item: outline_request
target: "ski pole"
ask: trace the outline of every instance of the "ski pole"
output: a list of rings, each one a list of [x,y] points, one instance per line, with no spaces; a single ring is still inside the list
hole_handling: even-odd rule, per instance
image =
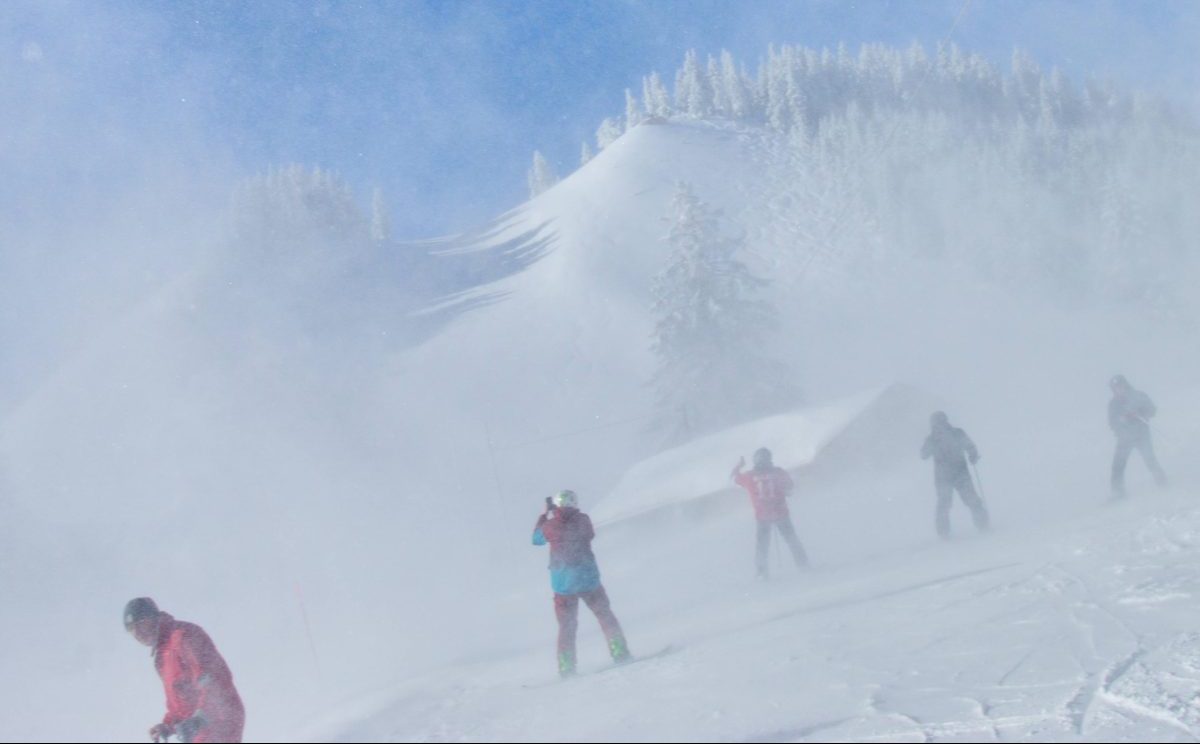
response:
[[[780,549],[778,546],[779,541],[782,540],[782,533],[776,526],[775,531],[780,533],[779,534],[772,536],[771,550],[777,574],[782,570],[782,566],[780,554]]]
[[[297,582],[294,586],[296,596],[299,606],[304,624],[305,631],[310,647],[319,680],[323,680],[323,675],[319,658],[309,619],[300,584]]]
[[[971,463],[970,465],[978,486],[979,492],[980,501],[986,501],[982,481],[979,475],[977,466],[975,463]]]
[[[1154,437],[1173,447],[1178,443],[1174,437],[1170,436],[1164,436],[1162,430],[1158,427],[1151,425],[1149,421],[1142,419],[1145,423],[1147,427],[1147,431]]]

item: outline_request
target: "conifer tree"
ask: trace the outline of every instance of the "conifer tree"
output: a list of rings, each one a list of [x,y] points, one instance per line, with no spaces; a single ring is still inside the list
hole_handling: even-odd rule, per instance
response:
[[[557,183],[558,178],[552,167],[539,151],[534,151],[532,165],[527,175],[527,181],[531,198],[535,197],[544,192]]]
[[[602,122],[596,133],[597,145],[599,150],[603,150],[617,140],[623,132],[623,129],[618,121],[612,118],[606,118]]]
[[[391,228],[390,219],[381,189],[377,187],[373,190],[372,201],[372,213],[370,234],[372,241],[379,243],[389,240],[391,236]]]
[[[659,423],[673,444],[715,429],[782,409],[797,402],[796,387],[785,367],[774,360],[767,350],[768,335],[777,322],[773,307],[759,297],[767,282],[752,275],[747,266],[736,257],[742,241],[721,234],[719,214],[695,196],[690,186],[680,183],[673,201],[672,225],[666,239],[671,248],[667,264],[653,282],[653,313],[656,323],[651,347],[659,363],[653,382],[657,392]]]

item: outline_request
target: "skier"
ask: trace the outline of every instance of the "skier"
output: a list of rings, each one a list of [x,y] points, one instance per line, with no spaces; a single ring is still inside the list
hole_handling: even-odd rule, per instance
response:
[[[184,742],[241,742],[244,723],[244,707],[233,683],[230,670],[205,631],[197,625],[175,620],[170,614],[160,611],[152,599],[141,597],[128,601],[124,614],[124,625],[137,641],[151,648],[156,670],[161,677],[166,695],[167,711],[162,721],[148,731],[152,741],[165,741],[172,735]]]
[[[1112,461],[1111,484],[1113,498],[1123,498],[1125,494],[1124,474],[1128,458],[1133,450],[1137,448],[1159,487],[1166,487],[1166,476],[1155,455],[1148,420],[1156,414],[1157,410],[1153,402],[1144,392],[1134,389],[1123,375],[1116,375],[1109,380],[1112,396],[1108,408],[1108,420],[1116,438],[1116,447]]]
[[[777,529],[789,547],[797,567],[803,568],[808,565],[807,556],[797,536],[785,499],[792,494],[794,486],[793,481],[786,471],[773,465],[771,451],[764,447],[755,451],[753,458],[753,469],[744,473],[745,459],[741,457],[731,474],[731,479],[748,492],[756,515],[756,576],[765,580],[768,576],[768,565],[767,558],[772,528]]]
[[[579,599],[583,600],[597,618],[606,638],[609,651],[614,663],[625,663],[632,658],[620,625],[611,608],[591,546],[595,534],[590,518],[578,508],[578,497],[573,491],[564,490],[546,499],[546,509],[536,523],[532,539],[534,545],[550,545],[549,567],[554,598],[555,611],[559,626],[557,653],[559,674],[563,677],[573,676],[576,671],[576,635]]]
[[[957,490],[963,502],[971,511],[973,521],[978,531],[986,531],[989,526],[989,516],[986,507],[977,493],[968,467],[967,460],[973,465],[979,460],[979,454],[975,445],[962,429],[951,426],[945,413],[938,410],[930,416],[931,432],[925,441],[921,450],[922,459],[933,457],[937,497],[936,514],[936,529],[939,536],[945,539],[950,535],[949,513],[953,498],[953,492]]]

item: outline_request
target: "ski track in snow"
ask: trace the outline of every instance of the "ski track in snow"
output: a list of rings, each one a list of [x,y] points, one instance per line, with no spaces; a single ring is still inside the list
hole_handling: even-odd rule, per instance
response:
[[[1200,632],[1192,630],[1200,581],[1200,509],[1184,503],[1170,513],[1141,519],[1124,513],[1101,515],[1054,541],[1020,537],[947,545],[944,552],[918,551],[906,559],[837,567],[747,589],[737,600],[715,595],[678,613],[638,617],[626,626],[641,647],[652,648],[670,638],[675,652],[598,675],[598,634],[581,615],[580,650],[584,675],[568,684],[525,690],[521,682],[552,679],[552,656],[546,650],[445,671],[369,716],[329,723],[324,738],[332,740],[433,741],[495,740],[962,741],[1200,740]]]

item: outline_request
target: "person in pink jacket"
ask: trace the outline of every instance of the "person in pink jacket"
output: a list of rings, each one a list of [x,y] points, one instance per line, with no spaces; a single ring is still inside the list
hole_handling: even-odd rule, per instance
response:
[[[564,678],[576,674],[576,638],[579,600],[583,601],[595,614],[603,632],[613,661],[619,664],[633,660],[624,634],[610,604],[591,545],[595,534],[590,518],[579,509],[578,497],[573,491],[564,490],[546,499],[546,509],[535,525],[531,543],[536,546],[550,545],[549,570],[559,631],[557,649],[559,672]]]
[[[753,455],[753,470],[744,472],[745,460],[741,458],[731,474],[732,479],[748,493],[754,509],[757,523],[756,542],[756,561],[757,577],[765,579],[768,575],[767,556],[772,528],[777,530],[789,547],[797,567],[803,568],[808,565],[808,559],[795,531],[786,501],[794,489],[794,483],[786,471],[773,464],[770,450],[760,447]]]
[[[149,733],[152,741],[165,741],[172,735],[184,742],[241,742],[245,716],[243,704],[233,682],[232,675],[226,663],[205,631],[197,625],[177,620],[159,609],[152,599],[140,596],[127,603],[124,614],[124,627],[138,642],[151,648],[156,670],[162,680],[166,696],[167,711],[162,721],[151,728]]]

